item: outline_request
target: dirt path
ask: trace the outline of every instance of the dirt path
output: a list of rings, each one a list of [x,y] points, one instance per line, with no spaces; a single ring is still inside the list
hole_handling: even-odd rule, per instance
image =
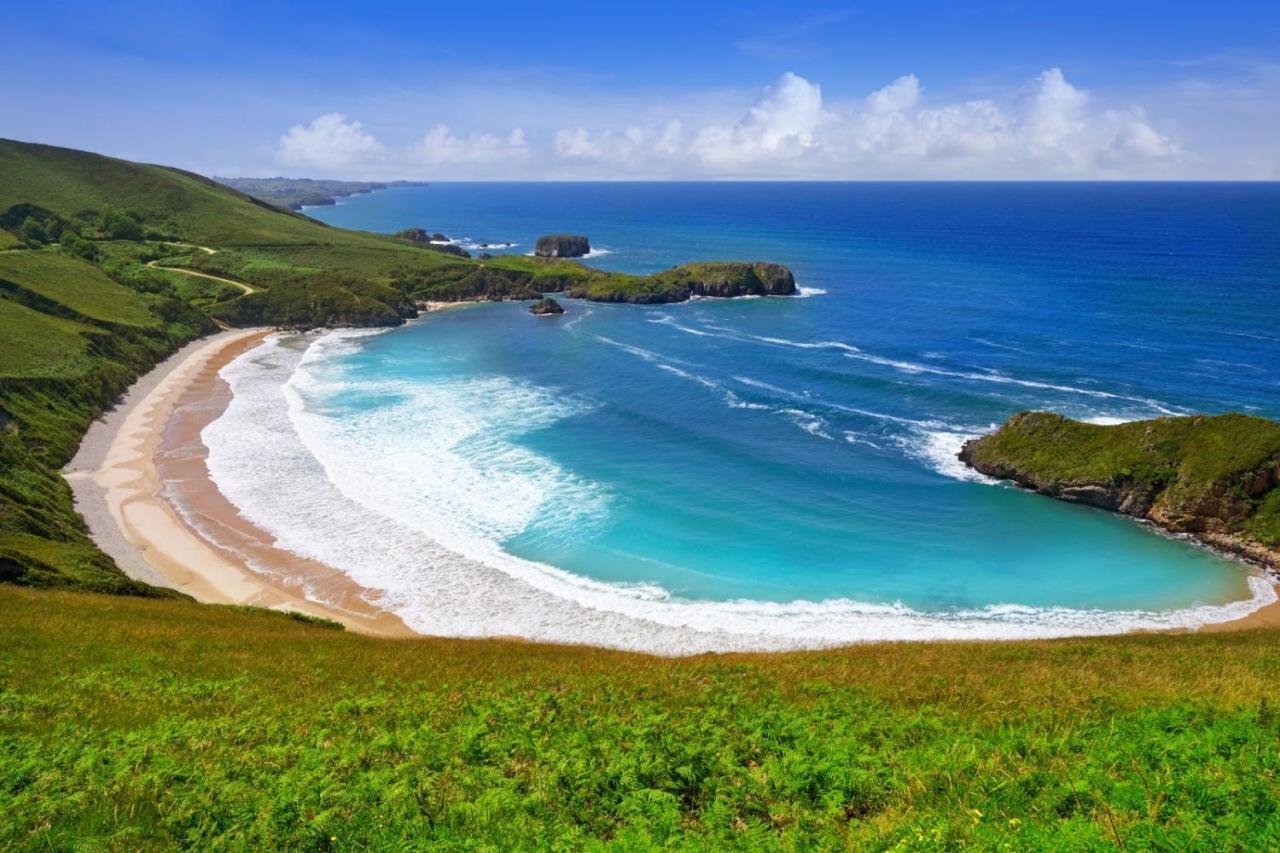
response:
[[[245,283],[201,272],[188,269],[163,266],[159,266],[157,261],[147,262],[147,266],[159,270],[199,277],[232,285],[240,289],[246,294],[257,293],[260,289]],[[202,247],[195,247],[203,249],[211,254],[215,251]]]

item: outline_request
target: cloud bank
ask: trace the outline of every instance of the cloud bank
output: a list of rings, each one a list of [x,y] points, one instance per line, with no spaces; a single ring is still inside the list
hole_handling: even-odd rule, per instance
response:
[[[280,165],[330,172],[341,171],[449,178],[523,177],[528,178],[876,179],[883,178],[1040,179],[1162,177],[1188,156],[1172,134],[1159,130],[1140,106],[1106,107],[1096,105],[1090,93],[1071,84],[1060,69],[1051,67],[1000,100],[985,98],[947,103],[931,101],[916,75],[907,74],[860,98],[828,102],[818,84],[789,71],[743,108],[738,121],[700,121],[681,114],[648,123],[570,125],[530,139],[520,127],[459,133],[440,123],[406,146],[386,145],[344,114],[331,113],[290,129],[280,140],[275,157]]]

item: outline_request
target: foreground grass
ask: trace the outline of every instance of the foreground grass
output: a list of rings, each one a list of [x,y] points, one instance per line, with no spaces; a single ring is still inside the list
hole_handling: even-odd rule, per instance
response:
[[[676,661],[595,650],[498,642],[373,640],[283,618],[194,604],[0,587],[0,846],[30,849],[196,847],[354,849],[446,846],[487,849],[684,846],[794,849],[851,846],[874,848],[1275,849],[1280,843],[1280,717],[1271,703],[1280,674],[1276,633],[1128,637],[1040,643],[885,645],[781,656],[709,656]]]

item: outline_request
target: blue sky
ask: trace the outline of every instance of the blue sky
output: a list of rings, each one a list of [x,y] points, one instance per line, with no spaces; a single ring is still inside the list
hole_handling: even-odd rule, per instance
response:
[[[0,94],[0,135],[77,147],[219,174],[278,174],[380,178],[477,179],[1280,178],[1280,3],[1097,2],[646,4],[366,3],[73,3],[6,8],[10,66],[20,77]]]

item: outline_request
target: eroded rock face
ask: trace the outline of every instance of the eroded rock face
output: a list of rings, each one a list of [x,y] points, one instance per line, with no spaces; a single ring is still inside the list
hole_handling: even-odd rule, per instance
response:
[[[544,297],[529,308],[529,313],[539,316],[557,316],[565,313],[564,308],[555,300],[549,297]]]
[[[727,298],[753,295],[758,296],[776,296],[793,295],[797,292],[794,277],[788,268],[780,264],[757,262],[703,262],[683,265],[663,274],[685,285],[692,295]]]
[[[997,432],[965,443],[958,456],[967,465],[988,476],[1007,480],[1050,497],[1104,509],[1143,519],[1171,532],[1189,535],[1208,545],[1280,569],[1280,543],[1274,535],[1274,491],[1280,487],[1280,423],[1239,414],[1166,418],[1104,426],[1073,421],[1052,413],[1028,412],[1013,416]]]
[[[535,248],[535,255],[539,257],[570,258],[586,256],[591,250],[587,236],[558,234],[556,235],[546,235],[538,238]]]

